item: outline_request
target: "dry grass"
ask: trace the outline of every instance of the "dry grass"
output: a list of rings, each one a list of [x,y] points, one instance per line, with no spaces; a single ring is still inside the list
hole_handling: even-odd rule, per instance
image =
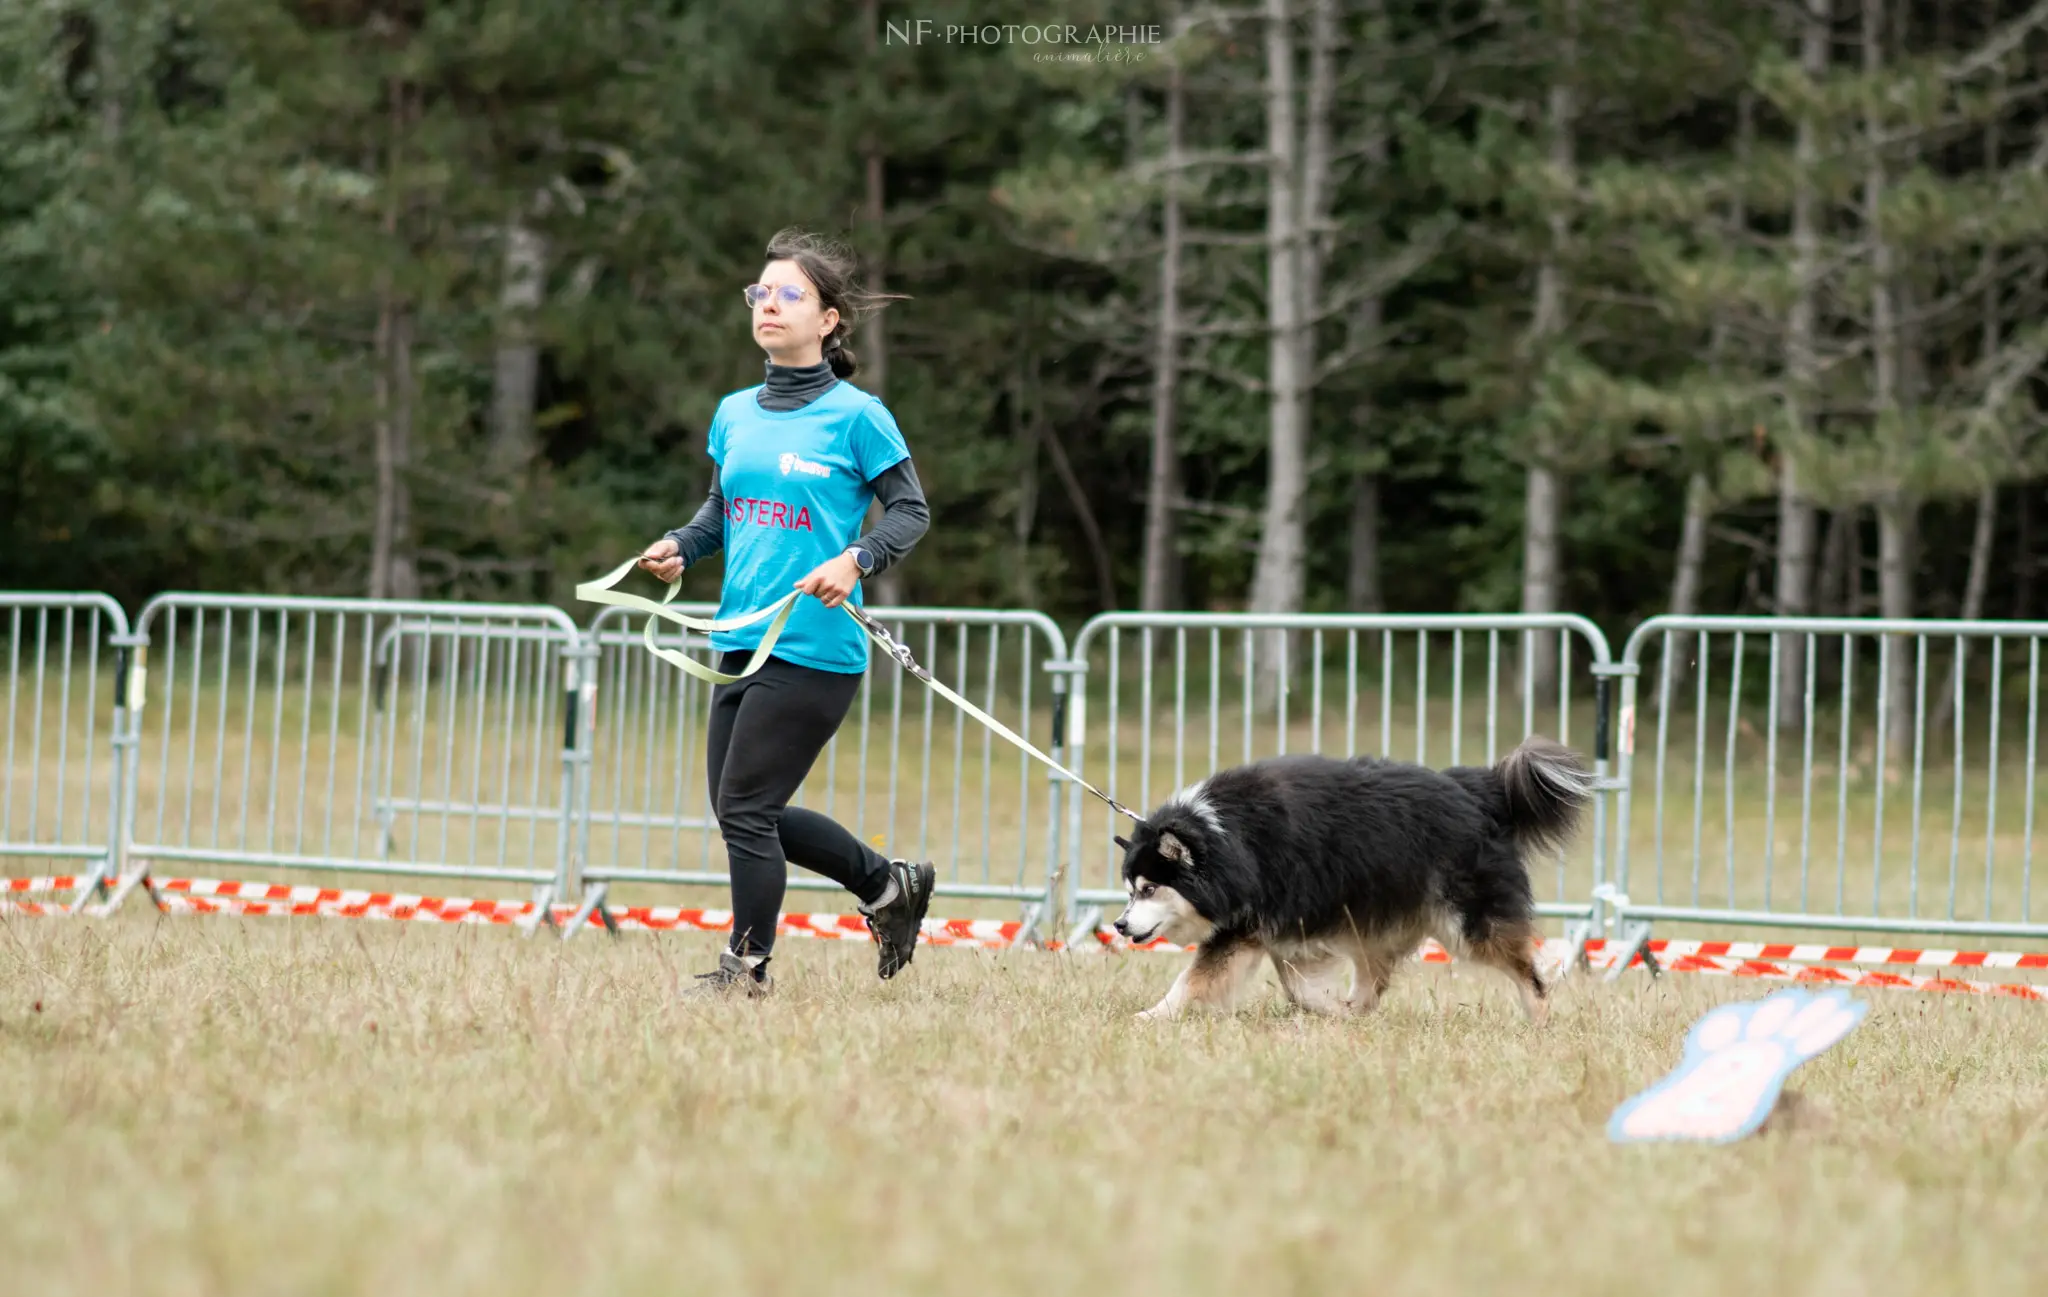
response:
[[[1874,991],[1868,1023],[1794,1079],[1833,1121],[1721,1150],[1614,1149],[1601,1132],[1611,1108],[1678,1058],[1683,1031],[1712,1002],[1762,993],[1754,984],[1686,978],[1567,985],[1548,1031],[1528,1030],[1497,980],[1413,968],[1373,1019],[1337,1023],[1288,1015],[1270,998],[1236,1019],[1156,1026],[1130,1020],[1173,976],[1178,960],[927,950],[896,983],[876,983],[870,946],[786,941],[771,1002],[686,1009],[673,992],[716,948],[708,935],[525,944],[505,932],[319,921],[157,920],[134,910],[107,923],[7,920],[0,1018],[0,1291],[34,1294],[840,1292],[1426,1293],[1548,1290],[1681,1293],[2031,1290],[2048,1259],[2036,1191],[2048,1176],[2048,1018],[2038,1006]]]

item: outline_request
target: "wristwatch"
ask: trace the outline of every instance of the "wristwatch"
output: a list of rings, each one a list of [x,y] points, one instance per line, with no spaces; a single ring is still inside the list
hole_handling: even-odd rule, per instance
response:
[[[852,546],[844,551],[845,555],[851,557],[864,576],[872,573],[874,566],[874,559],[870,552],[860,546]]]

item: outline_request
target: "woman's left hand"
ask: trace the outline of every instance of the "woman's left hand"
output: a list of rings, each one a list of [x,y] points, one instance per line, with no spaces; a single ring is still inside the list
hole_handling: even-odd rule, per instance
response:
[[[822,564],[795,585],[797,590],[816,596],[829,608],[837,607],[847,599],[861,578],[858,566],[850,556],[842,554]]]

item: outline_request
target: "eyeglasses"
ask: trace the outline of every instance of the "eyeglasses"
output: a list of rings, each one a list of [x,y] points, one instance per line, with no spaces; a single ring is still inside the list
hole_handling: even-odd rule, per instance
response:
[[[772,294],[783,306],[792,306],[800,302],[808,295],[810,290],[799,285],[787,284],[772,287],[756,283],[748,286],[743,291],[744,299],[750,308],[758,307],[768,301]]]

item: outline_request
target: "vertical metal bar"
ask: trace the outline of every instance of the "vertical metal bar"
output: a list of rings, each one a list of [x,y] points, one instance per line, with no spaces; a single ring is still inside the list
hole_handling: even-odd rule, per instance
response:
[[[1814,743],[1817,712],[1817,637],[1810,631],[1807,636],[1803,658],[1803,738],[1801,804],[1800,874],[1800,909],[1806,912],[1807,906],[1814,782]]]
[[[1765,834],[1763,862],[1763,903],[1766,910],[1771,908],[1774,853],[1779,701],[1780,636],[1772,635],[1768,641],[1769,679],[1767,684]]]
[[[1429,633],[1424,630],[1417,633],[1416,751],[1415,761],[1419,764],[1427,763],[1427,734]]]
[[[871,821],[867,810],[868,786],[869,747],[872,725],[872,709],[873,677],[865,676],[860,689],[861,711],[856,777],[856,806],[853,827],[857,836],[867,837],[866,828]]]
[[[555,701],[560,692],[554,685],[558,655],[552,642],[542,641],[534,646],[530,682],[523,687],[521,713],[531,712],[531,726],[522,728],[521,752],[525,759],[528,789],[525,805],[537,810],[542,804],[540,790],[546,751],[554,733],[553,717]],[[543,857],[539,816],[533,814],[527,818],[528,839],[526,857],[536,868]],[[589,743],[592,767],[595,767],[599,741]],[[626,651],[622,635],[619,650],[622,659]],[[618,676],[623,680],[625,672],[622,668]]]
[[[34,685],[32,699],[29,811],[28,841],[39,840],[40,808],[41,750],[47,667],[49,608],[38,608],[37,613],[37,641]]]
[[[246,849],[248,840],[247,823],[252,790],[254,743],[254,725],[257,709],[257,693],[261,623],[259,610],[252,608],[249,612],[247,683],[245,698],[242,775],[239,791],[241,814],[238,831],[238,848]]]
[[[495,654],[497,627],[486,625],[475,647],[475,664],[471,686],[471,706],[473,710],[472,745],[465,757],[470,776],[468,847],[465,857],[473,866],[478,862],[482,831],[482,794],[487,749],[485,743],[490,705],[491,668]],[[507,646],[517,644],[526,628],[515,623],[504,627]],[[495,863],[484,857],[485,863],[505,864],[502,843]]]
[[[270,768],[265,818],[265,851],[274,851],[276,832],[276,809],[280,782],[283,714],[288,658],[288,610],[280,608],[277,613],[278,642],[275,666],[275,686],[272,692],[273,722],[271,737]]]
[[[1709,632],[1702,630],[1699,634],[1698,671],[1696,691],[1692,864],[1692,905],[1699,906],[1703,852],[1704,776],[1708,711],[1708,678],[1710,670]]]
[[[176,694],[176,677],[179,613],[178,604],[165,606],[167,647],[161,705],[156,709],[162,734],[157,785],[157,813],[153,841],[165,843],[164,826],[170,794],[170,744],[173,712]],[[131,798],[139,800],[140,786],[132,789]],[[187,822],[189,826],[189,780],[188,776]],[[139,753],[141,738],[138,725],[137,744]]]
[[[356,786],[353,813],[350,817],[352,828],[350,855],[358,858],[362,855],[360,843],[361,828],[368,806],[366,799],[368,780],[374,777],[367,764],[373,744],[364,740],[373,735],[372,725],[382,728],[386,700],[378,699],[374,721],[372,709],[373,694],[380,690],[385,676],[375,671],[374,616],[366,615],[362,618],[363,633],[361,678],[358,683],[358,741],[356,745]],[[395,744],[396,732],[394,724],[392,735]]]
[[[1347,756],[1356,755],[1358,751],[1356,739],[1357,721],[1358,631],[1352,628],[1346,635],[1347,656],[1346,661],[1346,728],[1345,751]]]
[[[1275,641],[1278,646],[1278,659],[1276,702],[1278,717],[1278,732],[1277,753],[1284,756],[1289,750],[1288,715],[1287,706],[1291,692],[1291,675],[1293,664],[1291,660],[1291,635],[1283,630],[1276,635]]]
[[[928,859],[928,843],[931,808],[930,792],[933,758],[934,705],[937,697],[931,689],[920,690],[924,703],[922,729],[922,765],[918,822],[918,843],[915,859],[922,861]],[[936,622],[927,622],[924,661],[936,662]],[[957,860],[947,863],[957,879]],[[1028,810],[1028,797],[1022,805]],[[1028,720],[1029,715],[1027,702],[1026,716]],[[1020,733],[1029,733],[1020,727]]]
[[[1251,633],[1248,629],[1242,633],[1243,693],[1243,760],[1248,763],[1253,759],[1254,698],[1253,693],[1255,642]]]
[[[57,785],[53,841],[65,841],[64,815],[65,796],[69,780],[68,762],[71,676],[75,650],[75,632],[76,608],[66,606],[63,610],[63,621],[59,689],[58,726]],[[88,747],[87,755],[88,777],[86,783],[90,785],[90,751]]]
[[[2040,637],[2029,637],[2029,676],[2025,779],[2026,794],[2023,812],[2022,922],[2031,923],[2031,868],[2034,842],[2035,808],[2038,798],[2036,778],[2037,736],[2040,705]]]
[[[318,614],[308,610],[306,618],[305,670],[301,687],[302,701],[301,705],[300,772],[295,804],[293,854],[303,854],[305,825],[307,820],[306,786],[309,773],[311,753],[311,727],[314,704],[313,679],[318,646],[317,634]]]
[[[1174,743],[1175,765],[1174,779],[1176,788],[1187,787],[1185,767],[1186,743],[1187,655],[1187,639],[1185,627],[1175,629],[1175,739]]]
[[[1876,697],[1877,707],[1876,759],[1874,775],[1873,875],[1871,915],[1882,914],[1881,885],[1883,854],[1883,825],[1888,753],[1888,712],[1893,636],[1882,636],[1879,640],[1879,674]]]
[[[1735,784],[1735,765],[1744,659],[1744,632],[1736,631],[1734,637],[1728,726],[1724,752],[1724,823],[1727,884],[1726,903],[1732,907],[1736,904],[1735,880],[1734,873],[1736,838],[1734,822]]]
[[[1449,762],[1454,766],[1461,764],[1463,713],[1463,630],[1454,630],[1452,646],[1452,712]]]
[[[217,845],[220,841],[220,797],[224,780],[229,667],[231,659],[234,628],[234,617],[231,609],[223,609],[221,613],[221,668],[217,688],[218,701],[214,763],[212,823],[209,832],[208,843]]]
[[[1855,635],[1846,633],[1842,637],[1842,687],[1839,748],[1837,767],[1838,793],[1836,915],[1844,914],[1846,905],[1846,853],[1848,828],[1847,799],[1852,752],[1851,748]]]
[[[960,876],[959,855],[966,713],[955,706],[955,733],[954,756],[951,782],[953,793],[949,855],[956,877]],[[967,697],[967,666],[970,653],[969,628],[963,621],[956,628],[954,676],[953,688],[962,698]],[[982,882],[988,880],[988,860],[984,854],[982,866]]]
[[[1521,733],[1525,736],[1535,731],[1534,670],[1534,659],[1533,654],[1535,633],[1526,631],[1520,636],[1523,649],[1522,687],[1524,710],[1523,723]]]
[[[439,783],[441,801],[439,858],[444,862],[453,862],[448,845],[450,828],[457,796],[455,788],[455,758],[459,716],[458,707],[462,684],[462,657],[470,626],[458,616],[451,629],[447,642],[444,691],[447,699],[443,723],[443,765]],[[567,814],[567,799],[565,795],[563,811]],[[432,643],[430,631],[429,648]]]
[[[891,703],[891,722],[887,816],[885,832],[888,853],[892,855],[899,851],[897,825],[901,779],[901,736],[906,673],[898,669],[892,673],[894,686]],[[908,642],[907,627],[899,620],[889,627],[899,642]]]
[[[983,778],[982,807],[984,876],[986,877],[992,854],[992,831],[993,809],[992,799],[993,733],[984,726],[982,730],[983,744],[982,762]],[[989,656],[985,684],[985,698],[983,709],[993,715],[997,682],[998,632],[996,627],[989,626]],[[1112,740],[1112,764],[1114,760],[1114,744]],[[1112,725],[1114,708],[1112,703]]]
[[[513,854],[511,813],[514,800],[513,775],[515,750],[520,746],[518,725],[521,708],[521,684],[524,668],[526,641],[520,636],[508,645],[502,677],[502,696],[498,704],[497,744],[499,755],[496,795],[499,806],[497,834],[501,855],[509,860]],[[594,786],[594,769],[586,773],[586,787]],[[595,654],[590,660],[592,670],[598,670],[601,657]],[[529,854],[523,863],[528,867],[534,867],[534,861]]]
[[[1925,694],[1927,663],[1927,636],[1915,635],[1916,662],[1913,800],[1912,806],[1911,881],[1909,895],[1909,914],[1918,917],[1919,852],[1921,837],[1925,748]]]
[[[190,689],[192,718],[187,735],[187,760],[184,768],[185,794],[181,844],[189,846],[192,840],[197,782],[197,733],[201,720],[201,709],[203,704],[202,675],[207,618],[205,608],[194,609],[194,640]],[[170,732],[168,705],[165,710],[165,761],[167,770]],[[223,634],[226,635],[226,619],[223,615]]]
[[[424,764],[429,734],[427,711],[430,689],[434,627],[431,618],[425,628],[418,657],[420,663],[415,684],[414,721],[415,725],[413,772],[411,795],[416,807],[425,797]],[[407,641],[401,619],[394,631],[394,650],[402,654]],[[414,810],[412,821],[415,844],[420,834],[423,811]],[[386,779],[386,795],[394,792]]]
[[[1311,749],[1313,754],[1320,755],[1322,750],[1323,692],[1323,631],[1317,628],[1312,635],[1312,656]]]
[[[1961,833],[1963,817],[1963,788],[1965,776],[1963,678],[1965,651],[1963,637],[1956,636],[1955,683],[1953,703],[1954,773],[1949,874],[1948,918],[1952,921],[1956,918],[1956,912]]]
[[[1209,667],[1209,708],[1208,763],[1206,769],[1213,771],[1220,767],[1221,701],[1221,682],[1223,657],[1220,629],[1212,628],[1210,636]]]
[[[1559,742],[1569,746],[1571,721],[1570,690],[1572,675],[1572,655],[1574,636],[1565,627],[1556,631],[1559,639],[1558,703],[1559,707]],[[1557,899],[1562,900],[1566,894],[1567,853],[1563,847],[1556,849],[1557,881]],[[1599,834],[1595,831],[1594,837],[1596,853]],[[1596,808],[1596,824],[1599,813]],[[1596,727],[1602,722],[1596,721]],[[1604,761],[1604,752],[1600,759]]]
[[[1383,629],[1381,649],[1381,731],[1380,754],[1389,757],[1393,755],[1392,735],[1392,709],[1394,664],[1393,631]]]
[[[1152,769],[1152,755],[1154,720],[1152,703],[1154,690],[1153,667],[1156,654],[1152,626],[1146,625],[1139,629],[1141,659],[1139,667],[1140,785],[1141,792],[1147,806],[1155,804]]]
[[[1027,627],[1022,634],[1021,673],[1021,707],[1017,731],[1028,739],[1034,738],[1032,723],[1032,687],[1036,666],[1033,656],[1034,639]],[[1018,867],[1015,884],[1021,888],[1029,857],[1028,846],[1031,762],[1019,754],[1019,782]]]
[[[1653,771],[1653,852],[1658,904],[1664,904],[1664,818],[1666,757],[1671,691],[1675,673],[1671,661],[1676,636],[1667,630],[1659,638],[1659,670],[1656,725],[1656,750]]]
[[[1571,671],[1574,637],[1568,630],[1561,628],[1557,631],[1559,642],[1558,702],[1559,712],[1559,742],[1569,745],[1572,715],[1570,704]]]
[[[93,777],[96,749],[97,727],[97,689],[98,651],[102,635],[102,611],[96,606],[88,611],[88,646],[85,754],[86,765],[81,816],[82,840],[91,840],[93,791],[97,780]],[[117,743],[114,752],[115,762],[121,761],[123,755]],[[116,653],[116,672],[121,672],[120,653]],[[118,729],[112,738],[119,739]],[[116,697],[122,696],[117,688]]]
[[[652,654],[638,654],[638,663],[645,685],[632,700],[621,698],[621,703],[634,702],[639,705],[621,718],[621,729],[635,721],[641,749],[640,776],[633,801],[644,812],[639,832],[640,868],[646,870],[653,865],[654,815],[658,808],[654,790],[657,777],[657,754],[660,744],[663,693],[672,682],[669,677],[683,673],[660,670],[661,663]],[[617,692],[625,695],[632,686],[628,677]],[[622,788],[626,773],[623,765],[618,773]]]
[[[1488,670],[1485,761],[1489,766],[1495,762],[1498,751],[1499,674],[1500,662],[1500,633],[1497,629],[1488,631]]]
[[[2000,769],[1998,760],[2002,704],[2002,636],[1992,635],[1991,640],[1991,692],[1987,750],[1987,790],[1983,920],[1989,922],[1993,917],[1993,867],[1996,840],[1997,800]]]

